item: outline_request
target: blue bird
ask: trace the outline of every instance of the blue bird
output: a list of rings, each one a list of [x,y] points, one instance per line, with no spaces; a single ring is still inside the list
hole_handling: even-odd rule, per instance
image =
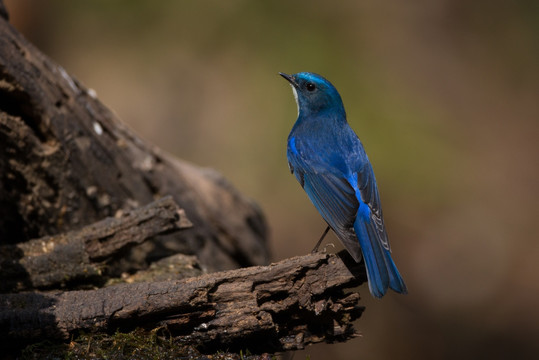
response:
[[[373,297],[380,298],[386,293],[388,287],[399,293],[408,293],[405,284],[391,257],[391,252],[383,219],[381,204],[373,169],[360,140],[347,122],[344,108],[340,95],[334,86],[322,76],[307,71],[291,75],[278,73],[291,84],[298,108],[298,117],[288,137],[287,152],[289,167],[328,226],[314,250],[315,252],[330,226],[356,262],[360,262],[362,255],[366,265],[369,289]]]

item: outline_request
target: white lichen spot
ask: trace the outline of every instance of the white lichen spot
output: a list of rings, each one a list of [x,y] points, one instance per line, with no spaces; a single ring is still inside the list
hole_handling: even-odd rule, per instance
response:
[[[97,201],[98,199],[98,204],[102,207],[104,207],[110,205],[111,201],[111,199],[109,195],[107,194],[101,194],[100,196],[99,194]]]
[[[198,330],[206,330],[208,329],[208,325],[207,323],[203,323],[201,324],[197,327],[195,328]]]
[[[144,171],[149,171],[153,169],[155,161],[154,160],[153,156],[146,156],[142,162],[140,164],[140,169]]]
[[[43,241],[40,243],[43,254],[44,253],[49,253],[53,251],[55,247],[55,243],[53,241],[49,241],[45,242]],[[26,255],[33,255],[30,253]]]
[[[97,191],[97,187],[95,186],[90,186],[86,188],[86,192],[87,196],[92,197],[94,197],[96,195]]]
[[[95,131],[97,135],[102,135],[103,131],[103,129],[101,125],[97,122],[94,122],[93,125],[94,131]]]
[[[61,76],[66,80],[68,84],[72,89],[74,91],[77,93],[81,92],[80,91],[73,80],[65,70],[60,66],[58,66],[58,70],[59,70]]]
[[[91,88],[90,88],[88,89],[87,90],[87,94],[91,97],[95,99],[97,98],[97,94],[95,90]]]

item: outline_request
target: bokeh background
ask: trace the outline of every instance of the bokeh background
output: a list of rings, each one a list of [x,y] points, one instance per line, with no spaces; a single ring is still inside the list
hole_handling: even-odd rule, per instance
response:
[[[219,170],[241,191],[256,200],[265,212],[271,229],[271,245],[274,261],[310,251],[325,225],[287,168],[286,139],[296,117],[296,108],[290,88],[277,72],[313,71],[324,75],[336,85],[343,98],[351,125],[361,138],[375,167],[394,256],[411,292],[406,297],[391,293],[381,300],[373,300],[365,285],[359,289],[367,309],[357,325],[363,336],[345,344],[312,346],[294,355],[296,359],[384,359],[514,359],[535,358],[539,352],[539,144],[539,5],[537,1],[398,0],[326,1],[275,1],[25,0],[6,0],[12,23],[34,43],[90,89],[141,136],[183,159]]]

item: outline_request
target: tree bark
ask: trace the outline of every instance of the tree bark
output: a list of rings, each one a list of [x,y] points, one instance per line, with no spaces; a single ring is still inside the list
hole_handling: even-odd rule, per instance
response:
[[[345,291],[366,281],[365,269],[344,255],[312,254],[265,266],[269,258],[266,223],[257,205],[239,193],[218,173],[179,160],[138,138],[97,99],[94,91],[88,89],[29,43],[7,21],[7,14],[0,0],[0,267],[0,290],[13,291],[58,288],[76,280],[78,284],[92,284],[94,275],[103,280],[103,262],[115,273],[146,267],[151,261],[177,254],[159,262],[165,267],[183,266],[192,270],[191,275],[202,272],[201,268],[219,272],[180,280],[152,281],[152,270],[133,275],[129,280],[146,282],[117,284],[97,289],[0,294],[0,345],[4,348],[45,340],[66,340],[82,331],[128,331],[138,327],[149,329],[164,327],[179,340],[208,352],[248,348],[255,352],[272,352],[299,349],[310,343],[344,341],[357,335],[351,323],[360,316],[359,294]],[[178,212],[177,203],[194,226],[185,229],[184,214]],[[126,256],[125,249],[150,237],[154,240],[135,246]],[[113,271],[109,260],[121,256]],[[222,271],[242,266],[252,266],[244,269]],[[166,197],[143,208],[138,207]],[[154,234],[167,233],[156,239]]]
[[[147,283],[122,284],[94,290],[47,293],[27,293],[0,295],[0,342],[3,346],[40,339],[66,339],[80,331],[101,331],[130,330],[136,327],[154,328],[162,325],[182,343],[194,345],[208,354],[223,349],[237,350],[247,348],[253,352],[272,352],[301,349],[307,345],[320,342],[344,341],[358,335],[351,323],[360,316],[363,310],[358,304],[360,298],[357,292],[345,293],[345,289],[359,285],[366,280],[364,271],[347,254],[340,256],[315,253],[289,259],[265,267],[253,267],[210,274],[182,280]]]
[[[175,158],[140,139],[95,97],[95,92],[89,90],[27,41],[4,18],[0,16],[0,145],[0,242],[4,244],[10,242],[14,243],[74,230],[120,212],[126,212],[169,194],[183,208],[194,225],[191,229],[165,237],[151,248],[143,247],[137,249],[144,253],[135,258],[167,256],[179,252],[196,254],[204,265],[212,271],[268,263],[268,255],[266,223],[258,207],[249,199],[241,195],[220,175],[214,171],[201,168]]]
[[[106,262],[129,246],[140,243],[157,234],[188,228],[192,225],[187,219],[183,210],[179,209],[170,196],[168,196],[136,210],[120,218],[109,218],[75,231],[28,241],[14,245],[0,245],[0,292],[29,290],[44,288],[58,288],[70,283],[75,283],[79,286],[97,281],[101,283],[107,279],[104,275]]]

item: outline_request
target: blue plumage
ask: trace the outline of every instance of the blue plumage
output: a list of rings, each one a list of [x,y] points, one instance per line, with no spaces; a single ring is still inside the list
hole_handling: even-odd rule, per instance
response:
[[[384,224],[379,195],[373,170],[360,140],[348,124],[340,95],[332,84],[322,77],[313,73],[303,72],[292,75],[280,73],[292,86],[298,107],[298,117],[288,138],[288,146],[287,155],[290,169],[306,192],[311,201],[354,259],[359,262],[363,254],[367,271],[370,292],[377,298],[383,297],[388,287],[399,293],[407,293],[406,287],[391,257],[391,252]]]

